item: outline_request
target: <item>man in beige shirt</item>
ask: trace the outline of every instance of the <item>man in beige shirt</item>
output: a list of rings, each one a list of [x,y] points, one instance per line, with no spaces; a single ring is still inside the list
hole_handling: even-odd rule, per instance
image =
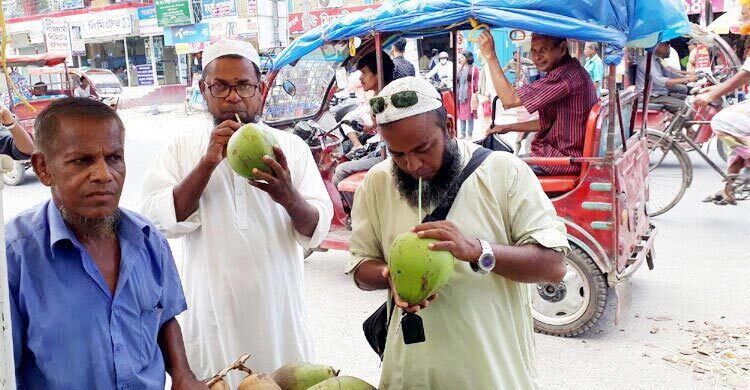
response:
[[[529,167],[510,153],[492,153],[458,189],[457,179],[478,145],[456,140],[453,119],[447,116],[438,92],[425,80],[409,77],[389,83],[371,103],[382,136],[392,156],[372,169],[357,192],[353,214],[353,234],[350,244],[352,260],[346,270],[362,290],[389,289],[388,253],[394,237],[413,228],[424,216],[417,212],[418,178],[423,178],[423,204],[426,214],[445,201],[451,192],[459,191],[446,221],[418,225],[413,229],[423,237],[441,240],[432,249],[451,251],[457,259],[452,280],[439,292],[439,296],[411,307],[394,295],[397,308],[389,327],[380,385],[380,389],[525,389],[538,387],[533,340],[533,322],[530,306],[529,283],[560,281],[565,273],[564,254],[569,251],[563,223],[556,218],[555,210]],[[405,345],[399,319],[403,311],[418,312],[422,319],[426,342]]]

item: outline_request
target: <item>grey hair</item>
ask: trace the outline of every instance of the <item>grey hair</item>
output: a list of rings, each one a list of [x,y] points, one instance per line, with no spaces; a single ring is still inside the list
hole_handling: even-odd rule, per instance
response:
[[[87,98],[80,98],[70,97],[57,100],[50,104],[36,116],[34,127],[34,140],[35,150],[48,155],[58,144],[57,136],[62,117],[83,117],[114,121],[120,131],[120,138],[124,143],[125,131],[125,127],[122,121],[115,111],[109,106],[99,101]]]
[[[589,48],[592,49],[597,52],[599,51],[599,44],[595,42],[588,42],[585,44],[585,48]]]

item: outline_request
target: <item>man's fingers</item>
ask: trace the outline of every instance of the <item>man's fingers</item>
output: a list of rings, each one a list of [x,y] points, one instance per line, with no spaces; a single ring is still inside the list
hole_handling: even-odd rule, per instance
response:
[[[447,241],[453,239],[453,234],[449,231],[445,229],[441,228],[437,228],[435,229],[425,230],[417,233],[418,237],[426,239],[433,239],[441,241]]]
[[[269,166],[274,173],[275,178],[282,178],[286,175],[286,171],[279,162],[278,162],[269,156],[264,156],[263,158],[263,162],[268,166]]]
[[[452,251],[457,249],[458,247],[454,241],[450,240],[442,240],[442,241],[431,244],[427,247],[431,250],[436,251],[443,251],[452,252]]]
[[[226,128],[230,128],[234,130],[238,130],[239,128],[243,126],[244,125],[234,120],[226,120],[222,122],[215,128],[222,128],[222,127]]]
[[[288,166],[288,162],[286,157],[281,148],[277,146],[276,145],[273,149],[278,163],[284,171],[289,171]]]
[[[420,224],[412,228],[412,231],[416,233],[422,231],[440,228],[446,228],[451,229],[456,226],[450,221],[444,220],[442,221],[428,222]]]
[[[273,184],[277,181],[275,177],[272,175],[264,171],[254,168],[252,172],[256,177],[255,181],[260,180],[266,181],[269,184]]]

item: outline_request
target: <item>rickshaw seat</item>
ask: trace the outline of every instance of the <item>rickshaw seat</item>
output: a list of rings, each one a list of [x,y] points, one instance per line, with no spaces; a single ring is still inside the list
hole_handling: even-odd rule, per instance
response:
[[[557,175],[553,176],[537,176],[545,193],[555,193],[568,192],[572,190],[577,186],[580,179],[580,175]],[[584,141],[583,157],[591,157],[595,156],[597,147],[596,132],[599,119],[599,114],[603,104],[599,101],[592,109],[589,115],[586,125],[586,129]],[[586,172],[589,163],[581,163],[581,173]]]
[[[655,103],[649,103],[648,106],[648,110],[651,111],[661,111],[664,107],[664,105],[663,104]]]
[[[578,183],[579,176],[539,176],[539,180],[545,193],[553,193],[566,192],[570,191],[575,188]]]
[[[367,173],[366,171],[362,171],[364,172],[359,172],[349,176],[340,182],[337,187],[340,192],[347,192],[354,193],[356,190],[362,183]]]

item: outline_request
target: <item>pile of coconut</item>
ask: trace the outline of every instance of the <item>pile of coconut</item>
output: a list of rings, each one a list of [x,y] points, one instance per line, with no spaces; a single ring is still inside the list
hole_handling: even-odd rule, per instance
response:
[[[248,374],[238,385],[237,390],[375,390],[376,388],[361,379],[348,376],[338,376],[339,371],[329,366],[305,363],[291,364],[282,367],[270,374],[255,373],[243,364],[251,356],[246,354],[240,357],[236,361],[205,381],[212,390],[231,390],[225,379],[228,373],[235,370],[243,371]]]

